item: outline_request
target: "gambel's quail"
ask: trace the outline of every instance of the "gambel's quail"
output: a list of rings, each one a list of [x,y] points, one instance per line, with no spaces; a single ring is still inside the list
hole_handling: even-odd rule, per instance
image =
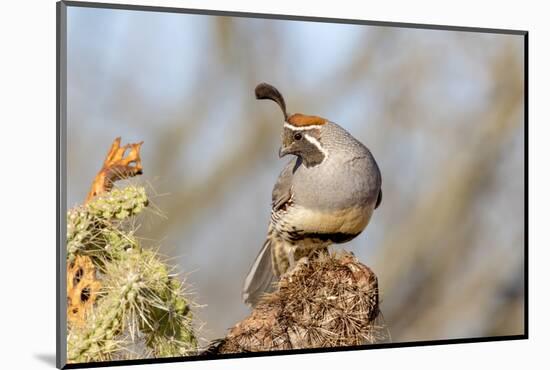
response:
[[[324,118],[300,114],[287,115],[284,98],[276,88],[266,83],[260,83],[255,90],[256,99],[270,99],[278,104],[284,115],[282,142],[279,152],[280,158],[290,154],[295,156],[281,172],[273,189],[271,218],[266,239],[244,282],[243,301],[253,307],[264,293],[274,290],[274,283],[300,259],[320,250],[325,250],[333,243],[342,243],[352,240],[366,228],[373,212],[382,201],[381,176],[378,166],[370,151],[342,127]]]

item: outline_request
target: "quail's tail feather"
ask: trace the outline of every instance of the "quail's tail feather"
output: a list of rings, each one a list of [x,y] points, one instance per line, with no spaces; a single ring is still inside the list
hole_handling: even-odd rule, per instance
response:
[[[274,283],[277,279],[273,272],[272,263],[271,248],[272,241],[267,238],[260,252],[256,258],[248,274],[245,279],[243,288],[242,297],[243,301],[249,306],[254,307],[260,299],[263,294],[274,290]]]

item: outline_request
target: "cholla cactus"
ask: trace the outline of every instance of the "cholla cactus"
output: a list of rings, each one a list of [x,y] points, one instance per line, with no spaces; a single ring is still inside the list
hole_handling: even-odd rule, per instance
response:
[[[206,352],[210,354],[251,352],[296,349],[353,346],[390,341],[389,333],[379,318],[378,285],[377,278],[371,269],[361,263],[350,252],[343,252],[330,255],[325,252],[320,252],[307,259],[300,260],[292,271],[282,277],[276,291],[265,295],[256,306],[250,316],[235,325],[224,339],[214,342]]]
[[[137,247],[137,243],[132,236],[133,230],[123,227],[127,219],[140,213],[147,205],[148,201],[144,188],[131,186],[121,189],[114,189],[110,192],[101,194],[85,205],[74,208],[68,211],[67,222],[67,253],[69,262],[73,262],[76,254],[85,255],[102,259],[106,257],[110,258],[130,247]]]
[[[86,362],[137,357],[185,356],[196,352],[197,342],[192,329],[190,303],[184,296],[183,285],[161,260],[155,252],[149,249],[142,249],[134,235],[130,218],[138,214],[146,207],[148,202],[145,190],[141,187],[128,186],[98,195],[85,205],[69,210],[67,217],[68,295],[69,299],[68,316],[69,325],[68,340],[68,362]],[[99,274],[95,278],[95,268]],[[136,347],[140,353],[136,355]]]
[[[122,220],[139,213],[147,206],[148,202],[145,190],[143,187],[128,186],[128,187],[120,189],[114,189],[110,192],[104,193],[93,199],[87,206],[89,212],[98,217],[105,220],[117,219]]]

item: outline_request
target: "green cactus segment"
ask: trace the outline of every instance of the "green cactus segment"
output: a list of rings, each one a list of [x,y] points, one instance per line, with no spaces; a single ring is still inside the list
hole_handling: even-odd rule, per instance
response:
[[[113,359],[113,355],[123,350],[138,337],[140,333],[144,333],[146,346],[153,357],[182,356],[196,353],[197,343],[191,327],[191,316],[188,302],[184,299],[180,282],[172,278],[168,273],[165,265],[159,261],[155,253],[149,250],[129,250],[123,258],[105,263],[105,278],[102,282],[106,296],[100,299],[85,328],[76,330],[69,336],[69,350],[68,357],[70,362],[87,362]],[[125,340],[116,339],[123,336]]]
[[[185,356],[195,352],[197,348],[197,342],[191,326],[192,318],[189,304],[184,297],[181,282],[168,274],[165,265],[160,263],[151,255],[149,265],[158,284],[152,290],[148,291],[148,313],[149,321],[145,321],[141,328],[142,332],[146,334],[146,345],[153,350],[153,357]]]
[[[69,261],[75,258],[76,253],[88,255],[101,272],[101,295],[82,328],[69,328],[68,341],[68,362],[90,362],[126,358],[132,355],[128,347],[144,345],[142,357],[163,357],[191,355],[197,353],[197,341],[192,328],[192,317],[189,301],[185,298],[183,284],[173,275],[155,252],[149,249],[142,249],[134,236],[132,226],[122,221],[141,212],[147,204],[147,197],[144,188],[129,187],[116,190],[96,198],[88,204],[74,209],[68,212],[67,248]]]
[[[94,231],[94,220],[92,215],[88,213],[84,207],[78,207],[69,211],[67,217],[67,254],[70,263],[74,260],[75,254],[84,249],[85,246],[91,245],[95,244],[92,242]]]
[[[136,247],[137,243],[132,236],[120,231],[121,227],[117,222],[138,214],[147,206],[148,200],[144,187],[129,186],[121,189],[116,188],[110,192],[98,196],[86,205],[77,207],[68,211],[67,218],[67,253],[69,262],[73,262],[75,254],[80,254],[95,257],[96,261],[107,254],[115,255],[129,247]]]
[[[148,202],[147,196],[144,187],[129,186],[124,188],[116,188],[109,192],[101,194],[88,203],[87,207],[90,213],[98,217],[106,220],[115,219],[121,220],[139,213],[147,206]]]
[[[85,328],[70,330],[68,336],[68,362],[86,362],[111,360],[113,355],[122,350],[124,343],[116,339],[122,333],[122,324],[125,307],[125,298],[122,292],[113,291],[101,300],[88,320]]]

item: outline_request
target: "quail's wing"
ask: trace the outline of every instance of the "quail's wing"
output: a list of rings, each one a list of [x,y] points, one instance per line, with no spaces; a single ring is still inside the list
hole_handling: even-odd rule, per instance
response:
[[[294,172],[299,165],[298,158],[290,161],[282,171],[279,176],[275,185],[272,192],[272,211],[274,212],[280,209],[285,207],[290,200],[292,196],[291,190],[292,178]]]
[[[379,190],[381,191],[379,191],[375,207],[375,209],[377,209],[381,203],[382,199],[382,189]]]

